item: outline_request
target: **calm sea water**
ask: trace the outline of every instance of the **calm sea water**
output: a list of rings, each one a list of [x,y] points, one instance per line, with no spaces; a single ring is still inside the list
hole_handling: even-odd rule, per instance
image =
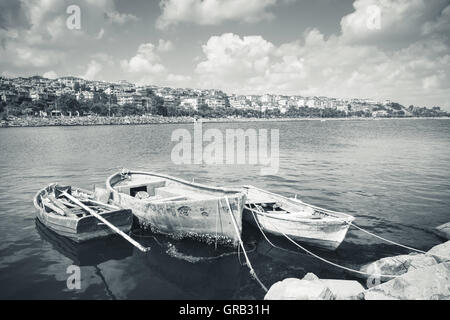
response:
[[[210,166],[200,165],[176,166],[171,161],[170,154],[175,143],[171,141],[171,133],[178,128],[192,129],[192,125],[104,126],[92,127],[14,128],[0,129],[0,217],[0,298],[66,299],[261,299],[265,295],[256,282],[251,279],[247,267],[240,265],[245,261],[227,248],[217,248],[190,241],[177,241],[134,230],[134,238],[153,248],[149,254],[142,254],[118,237],[77,245],[48,231],[36,222],[32,198],[38,189],[51,182],[57,182],[90,188],[94,185],[103,185],[107,176],[122,168],[156,171],[207,184],[218,185],[252,184],[288,196],[296,194],[306,202],[352,214],[359,225],[386,238],[424,250],[441,242],[429,229],[450,220],[450,120],[389,120],[371,121],[314,121],[205,124],[204,128],[216,128],[223,130],[230,128],[280,129],[280,169],[277,175],[260,176],[260,166]],[[301,277],[309,271],[323,278],[353,279],[352,275],[297,252],[283,239],[272,237],[273,242],[293,250],[292,253],[271,248],[254,228],[244,225],[244,240],[257,274],[267,286],[287,277]],[[317,252],[334,261],[355,268],[370,261],[390,255],[408,252],[351,229],[341,247],[335,253]],[[69,290],[66,285],[67,269],[71,265],[81,266],[81,290]]]

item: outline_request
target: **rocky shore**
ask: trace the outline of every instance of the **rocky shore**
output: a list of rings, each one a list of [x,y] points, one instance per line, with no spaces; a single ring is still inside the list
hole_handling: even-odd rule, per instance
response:
[[[313,274],[309,273],[302,279],[288,279],[275,283],[265,296],[265,300],[450,300],[450,240],[431,249],[425,254],[415,254],[387,257],[361,267],[361,271],[374,275],[374,281],[367,281],[367,288],[363,287],[358,281],[320,279]],[[379,275],[393,275],[396,277],[383,277]]]
[[[41,117],[12,118],[0,121],[0,127],[34,127],[57,126],[82,126],[105,125],[139,125],[150,124],[173,123],[192,123],[195,119],[191,117],[174,117],[148,116],[142,116],[107,117],[94,116],[76,117]]]
[[[191,123],[196,119],[193,117],[168,117],[148,115],[140,116],[109,117],[97,116],[65,117],[11,117],[7,120],[0,120],[0,127],[35,127],[58,126],[83,126],[106,125],[137,125],[173,123],[174,124]],[[363,120],[369,121],[375,119],[373,118],[286,118],[244,118],[228,117],[226,118],[202,118],[203,122],[215,123],[234,122],[253,122],[272,121],[283,122],[312,120],[321,121],[340,121]],[[383,118],[383,119],[393,119],[397,120],[404,119],[450,119],[441,117],[442,118]],[[380,120],[381,118],[374,118]]]

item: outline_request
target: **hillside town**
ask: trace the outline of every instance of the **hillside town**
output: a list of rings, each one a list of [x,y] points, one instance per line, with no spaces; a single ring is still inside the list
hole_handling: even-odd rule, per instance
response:
[[[0,77],[0,111],[2,127],[21,120],[31,118],[115,117],[138,116],[183,117],[195,117],[216,118],[221,117],[252,118],[335,118],[356,117],[375,118],[398,117],[440,117],[450,115],[436,106],[431,108],[411,106],[407,107],[391,101],[376,101],[369,99],[343,99],[324,97],[287,96],[274,94],[254,95],[244,95],[228,94],[220,90],[159,87],[155,86],[139,86],[124,80],[113,83],[102,81],[92,81],[74,77],[63,77],[56,79],[48,79],[40,76],[11,78]]]

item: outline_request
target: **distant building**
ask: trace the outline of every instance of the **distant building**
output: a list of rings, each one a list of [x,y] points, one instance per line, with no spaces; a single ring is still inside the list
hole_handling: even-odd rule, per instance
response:
[[[121,93],[116,96],[117,98],[117,104],[123,106],[123,105],[132,104],[142,106],[146,106],[146,99],[142,95],[134,94]]]
[[[76,99],[79,100],[90,101],[94,99],[94,93],[89,91],[83,91],[81,92],[76,94]]]
[[[198,110],[198,108],[200,105],[200,99],[197,97],[186,97],[180,99],[180,107],[184,108],[185,109],[191,109]]]
[[[214,109],[221,108],[225,108],[226,106],[226,101],[224,98],[220,97],[209,97],[205,98],[205,104]]]
[[[306,106],[308,106],[310,108],[315,108],[316,106],[316,100],[314,99],[309,99],[308,101],[307,99]]]
[[[372,112],[372,117],[384,117],[388,116],[388,112],[385,110],[380,110]]]

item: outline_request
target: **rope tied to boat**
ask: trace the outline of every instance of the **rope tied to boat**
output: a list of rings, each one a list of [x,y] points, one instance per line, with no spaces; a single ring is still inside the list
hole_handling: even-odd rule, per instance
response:
[[[401,244],[391,240],[384,238],[366,230],[356,225],[352,222],[350,222],[346,221],[346,223],[367,234],[377,238],[383,241],[403,248],[420,253],[430,256],[433,256],[448,260],[450,260],[450,257],[443,256],[438,254],[434,254],[418,249],[404,245]]]
[[[273,227],[281,234],[296,246],[312,256],[326,263],[341,269],[363,275],[369,277],[376,276],[382,278],[395,278],[401,275],[397,275],[373,274],[369,273],[343,266],[333,262],[321,257],[307,249],[302,246],[276,227],[275,225],[267,221]],[[271,246],[285,251],[294,252],[284,248],[279,247],[275,245],[269,240],[254,213],[261,213],[247,206],[244,207],[251,212],[257,226],[263,235],[265,239]],[[361,230],[377,237],[390,243],[397,244],[394,242],[375,235],[349,222],[352,225]],[[443,257],[437,254],[432,254],[416,249],[418,251],[432,256]],[[398,244],[403,247],[410,248],[410,247],[405,246]],[[443,258],[449,259],[447,256]]]
[[[225,201],[234,227],[241,247],[245,257],[247,266],[250,270],[250,275],[256,280],[263,290],[267,293],[268,291],[267,287],[263,284],[257,275],[249,259],[246,251],[241,238],[234,215],[233,211],[229,202],[228,197],[225,196]],[[219,203],[221,207],[221,200],[219,197]]]
[[[383,241],[403,248],[420,253],[430,256],[438,257],[442,259],[449,260],[450,260],[450,257],[444,256],[437,254],[433,254],[411,247],[392,241],[377,235],[366,230],[360,227],[353,223],[353,221],[345,221],[348,225],[352,226],[366,233],[367,234],[377,238]],[[352,218],[354,217],[346,213],[333,211],[321,208],[315,207],[317,206],[308,205],[311,207],[315,209],[319,209],[324,213],[328,215],[333,216],[333,214],[339,214],[347,216]],[[290,199],[293,200],[302,204],[306,204],[304,202],[296,198]]]
[[[399,275],[396,275],[372,274],[357,270],[347,267],[343,266],[328,260],[316,254],[305,248],[299,244],[279,229],[274,225],[269,222],[271,225],[273,227],[281,234],[296,246],[304,251],[310,255],[326,263],[336,267],[347,271],[356,273],[368,277],[372,277],[374,276],[388,278],[395,278]],[[251,212],[257,226],[263,235],[265,239],[272,247],[289,252],[296,253],[296,252],[274,245],[268,238],[261,226],[257,218],[256,217],[255,213],[261,213],[247,206],[244,207]]]

